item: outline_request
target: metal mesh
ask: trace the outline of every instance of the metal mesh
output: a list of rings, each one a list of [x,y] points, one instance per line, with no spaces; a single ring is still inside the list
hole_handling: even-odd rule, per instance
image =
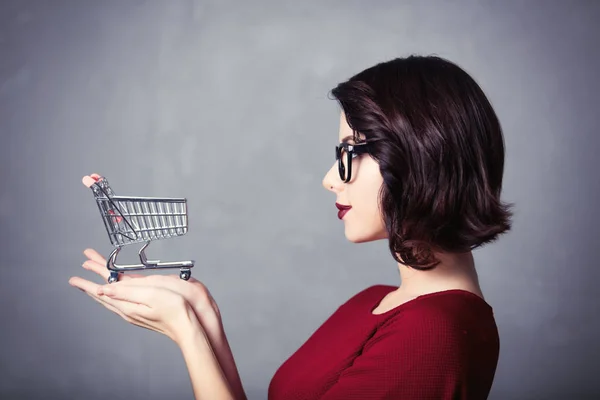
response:
[[[108,234],[111,242],[114,246],[119,246],[185,235],[188,229],[187,206],[187,200],[182,198],[160,198],[113,196],[109,197],[97,197],[96,199]]]

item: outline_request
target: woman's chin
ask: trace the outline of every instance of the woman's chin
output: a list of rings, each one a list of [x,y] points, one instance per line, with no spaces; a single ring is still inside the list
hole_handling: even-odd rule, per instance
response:
[[[385,239],[386,237],[385,235],[373,232],[372,233],[360,232],[356,232],[346,228],[345,231],[345,236],[347,240],[353,243],[362,243]]]

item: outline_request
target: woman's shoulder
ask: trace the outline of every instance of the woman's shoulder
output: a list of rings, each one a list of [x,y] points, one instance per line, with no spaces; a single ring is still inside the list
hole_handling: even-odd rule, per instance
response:
[[[428,312],[442,316],[447,315],[464,315],[466,310],[475,314],[493,314],[493,309],[484,298],[479,295],[469,291],[461,289],[450,289],[441,291],[429,293],[421,295],[410,301],[404,304],[406,309],[416,309],[422,312]]]
[[[478,332],[486,336],[496,334],[497,330],[493,309],[483,298],[471,292],[459,289],[452,289],[443,291],[425,294],[403,304],[388,315],[381,323],[380,327],[385,330],[394,329],[406,330],[407,325],[413,330],[431,330],[436,333],[442,330],[448,333],[453,333]]]

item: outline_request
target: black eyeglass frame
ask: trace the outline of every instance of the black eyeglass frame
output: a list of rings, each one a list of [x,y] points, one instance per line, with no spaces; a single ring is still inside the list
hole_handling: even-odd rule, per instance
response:
[[[352,165],[352,159],[360,155],[365,154],[369,152],[369,142],[365,142],[353,144],[345,142],[343,142],[336,146],[336,159],[338,162],[338,169],[340,178],[344,183],[348,183],[351,179]],[[346,169],[343,162],[342,157],[342,149],[345,150],[347,157],[348,172],[346,177]]]

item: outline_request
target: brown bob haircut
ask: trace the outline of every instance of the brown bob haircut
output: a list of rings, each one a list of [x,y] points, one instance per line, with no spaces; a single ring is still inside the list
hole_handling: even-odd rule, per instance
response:
[[[477,83],[461,68],[445,59],[435,56],[411,56],[380,63],[361,72],[334,88],[331,93],[343,110],[357,142],[370,142],[369,155],[378,162],[384,183],[379,194],[379,202],[388,234],[390,251],[397,262],[421,270],[434,268],[439,262],[432,252],[460,253],[466,252],[493,241],[501,234],[510,230],[513,204],[500,202],[504,164],[504,139],[499,121],[490,103]]]

